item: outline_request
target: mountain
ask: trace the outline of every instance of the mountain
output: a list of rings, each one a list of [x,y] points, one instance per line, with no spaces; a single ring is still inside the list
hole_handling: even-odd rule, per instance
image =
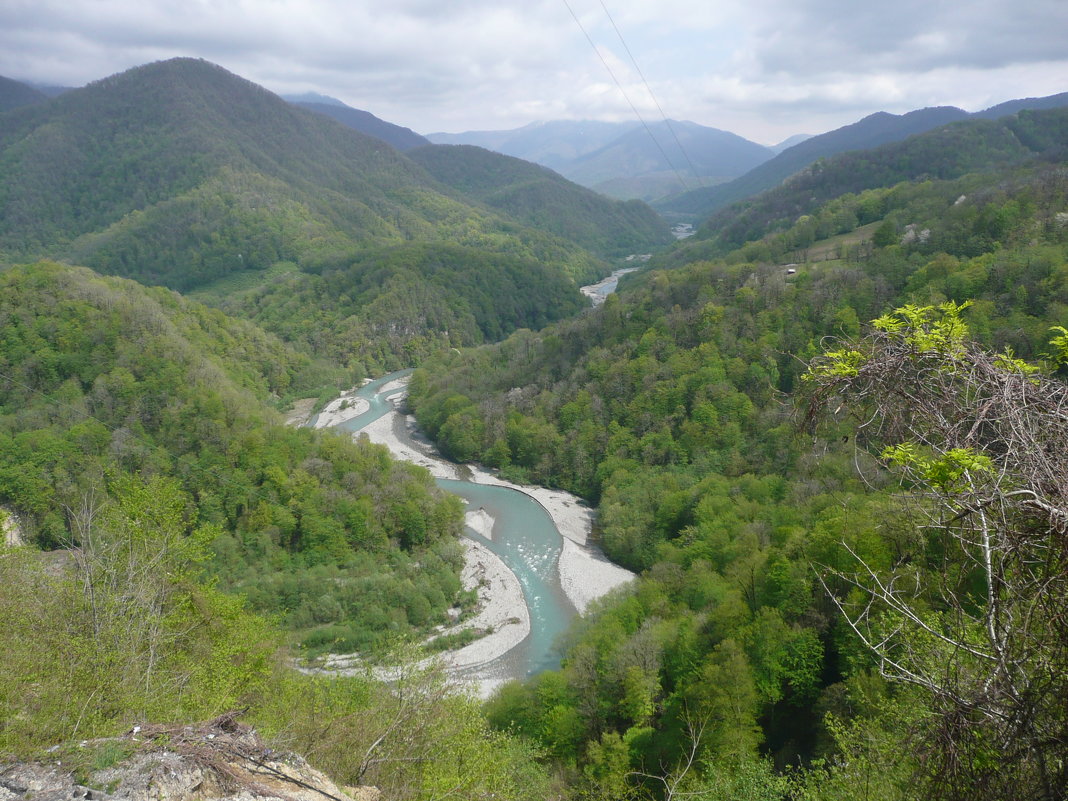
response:
[[[62,256],[100,269],[186,290],[235,270],[266,267],[282,259],[297,261],[364,242],[443,236],[442,217],[483,217],[460,201],[443,197],[426,174],[383,143],[286,103],[258,86],[201,60],[176,59],[140,67],[61,95],[49,103],[9,111],[0,135],[0,153],[8,165],[0,179],[0,251],[10,256]]]
[[[513,322],[528,327],[573,311],[581,301],[574,281],[595,280],[608,272],[608,265],[577,244],[521,224],[445,186],[386,143],[288,103],[260,87],[202,60],[177,59],[140,67],[65,94],[47,103],[9,111],[0,134],[0,157],[7,167],[0,176],[0,260],[11,262],[47,256],[183,291],[215,289],[218,297],[237,290],[227,277],[241,278],[245,289],[271,279],[266,270],[298,273],[302,281],[317,281],[324,272],[345,267],[372,249],[417,242],[473,249],[510,265],[536,262],[539,267],[523,290],[530,315]],[[425,321],[437,318],[436,300],[421,293],[416,300],[405,288],[405,304],[418,303],[413,319]],[[410,338],[429,333],[419,327],[407,330]],[[558,308],[549,299],[568,299]],[[465,310],[471,301],[455,299]]]
[[[833,198],[886,188],[911,180],[952,180],[971,173],[985,173],[1038,160],[1062,159],[1068,150],[1068,107],[1024,112],[994,120],[974,117],[869,150],[851,151],[817,161],[776,187],[715,212],[681,249],[704,247],[703,239],[715,242],[717,253],[725,253],[761,236],[764,231],[787,228]],[[864,224],[880,218],[880,205],[868,203],[859,216]],[[854,221],[849,213],[843,215],[841,225],[847,229]],[[815,238],[823,238],[814,230]]]
[[[812,138],[812,134],[796,134],[777,144],[769,147],[770,150],[777,155],[785,150],[809,139]]]
[[[8,257],[60,256],[104,270],[187,291],[235,271],[265,268],[282,260],[305,264],[370,244],[423,239],[479,243],[482,247],[520,248],[512,223],[474,206],[435,182],[426,172],[381,141],[289,104],[258,86],[205,61],[176,59],[133,69],[55,98],[51,103],[9,111],[0,135],[0,155],[8,165],[0,179],[0,253]],[[591,259],[560,240],[530,231],[525,233],[541,258],[584,269]]]
[[[639,126],[638,122],[617,123],[594,121],[551,121],[530,124],[519,129],[496,131],[474,131],[456,134],[442,133],[431,133],[427,137],[433,144],[464,144],[477,146],[546,166],[557,171],[584,155],[601,148],[625,133]]]
[[[704,756],[685,777],[694,797],[854,799],[867,780],[878,798],[1065,798],[1068,782],[1059,761],[1065,742],[1045,732],[1068,730],[1065,691],[1063,558],[1040,557],[1063,543],[1064,475],[1064,432],[1068,239],[1064,216],[1068,194],[1068,109],[958,122],[896,143],[827,158],[751,203],[803,182],[789,198],[808,204],[752,223],[752,244],[721,254],[682,247],[659,257],[591,313],[461,354],[445,354],[413,375],[409,401],[423,429],[445,448],[461,448],[516,482],[557,485],[598,504],[598,538],[610,558],[641,573],[632,590],[610,598],[570,636],[561,669],[503,689],[486,707],[494,726],[531,737],[559,769],[596,780],[597,798],[622,798],[639,766],[680,764],[699,751]],[[973,712],[988,700],[999,669],[988,656],[995,641],[1005,642],[1020,682],[1035,689],[1017,734],[1029,747],[990,750],[1005,717]],[[1005,567],[1003,580],[1020,584],[995,594],[990,541],[1011,551],[1020,538],[1036,548],[1035,571]],[[1044,618],[1024,632],[990,628],[989,621],[1016,602]],[[882,187],[854,193],[844,182],[853,173]],[[997,516],[986,511],[1011,497],[1027,500]],[[1006,682],[998,703],[1014,704],[1016,682]],[[970,445],[953,452],[945,442],[959,433]]]
[[[407,155],[441,182],[521,222],[577,243],[602,257],[621,256],[643,251],[672,241],[668,226],[650,207],[638,201],[624,202],[610,199],[566,179],[546,167],[470,145],[431,145],[410,151]]]
[[[23,83],[4,77],[0,75],[0,112],[6,111],[20,107],[44,102],[48,99],[47,95],[40,91]]]
[[[771,150],[730,133],[688,122],[659,122],[645,126],[638,122],[614,123],[583,121],[554,121],[534,124],[510,131],[481,131],[458,134],[431,134],[427,137],[436,144],[470,144],[547,166],[575,182],[616,198],[649,200],[676,193],[688,183],[719,182],[741,174],[772,155]]]
[[[967,112],[953,107],[926,108],[901,115],[878,112],[850,125],[810,138],[785,150],[751,170],[727,183],[693,190],[655,204],[659,211],[691,214],[699,217],[706,216],[716,209],[774,186],[818,159],[851,150],[860,150],[903,139],[913,134],[923,132],[950,122],[968,118]]]
[[[570,179],[614,197],[650,200],[676,193],[693,181],[721,182],[744,173],[771,157],[770,149],[728,132],[688,122],[666,121],[632,129],[598,150],[588,153],[561,167],[560,172]]]
[[[971,115],[978,118],[994,119],[1013,114],[1023,110],[1039,110],[1059,108],[1068,105],[1068,93],[1060,93],[1060,94],[1038,98],[1028,98],[1009,101],[994,106]]]
[[[712,211],[775,186],[818,159],[853,150],[861,150],[900,140],[952,122],[971,118],[994,119],[1023,110],[1042,110],[1068,105],[1068,92],[1053,96],[1010,101],[973,114],[954,107],[925,108],[900,115],[878,112],[850,125],[808,139],[784,150],[777,156],[729,183],[694,190],[654,204],[658,211],[689,215],[699,218],[708,216]]]
[[[344,102],[336,98],[311,91],[298,94],[287,94],[279,95],[286,101],[297,104],[304,103],[330,105],[340,107],[349,107]]]
[[[404,151],[430,144],[429,140],[421,136],[410,129],[384,121],[369,112],[352,108],[338,101],[328,102],[289,101],[300,107],[332,118],[351,128],[384,141],[400,151]]]

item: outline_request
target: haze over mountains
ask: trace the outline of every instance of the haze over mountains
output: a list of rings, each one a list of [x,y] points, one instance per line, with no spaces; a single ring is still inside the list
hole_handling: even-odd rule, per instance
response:
[[[371,115],[313,96],[304,109],[203,60],[179,59],[144,66],[47,100],[11,87],[17,108],[0,113],[0,530],[35,546],[0,551],[0,620],[7,635],[0,667],[0,755],[102,758],[101,739],[159,720],[168,743],[187,725],[236,708],[278,746],[320,756],[343,784],[374,782],[391,801],[494,797],[506,801],[801,797],[813,801],[941,799],[991,801],[1068,798],[1068,593],[1066,453],[1068,389],[1068,110],[1063,96],[1017,101],[972,116],[951,107],[873,116],[772,155],[719,130],[685,129],[693,172],[712,180],[746,154],[764,160],[718,192],[771,182],[769,188],[711,213],[691,238],[671,245],[665,222],[643,201],[613,201],[545,167],[473,145],[422,144],[403,152],[360,128],[381,124],[379,136],[407,135]],[[571,491],[597,510],[598,540],[612,560],[639,573],[632,587],[606,597],[564,640],[561,667],[506,686],[481,709],[421,672],[386,686],[365,675],[333,678],[291,670],[300,655],[375,651],[403,637],[413,646],[477,602],[459,581],[464,511],[417,465],[402,465],[363,438],[284,426],[277,411],[295,398],[328,400],[367,376],[411,365],[410,411],[445,454],[496,469],[504,480]],[[591,126],[587,140],[561,122],[539,147],[602,181],[664,180],[664,165],[632,127]],[[601,306],[590,308],[575,287],[614,268],[629,251],[653,253]],[[79,572],[56,578],[54,554],[56,548]],[[646,173],[605,178],[612,164]]]
[[[896,141],[951,122],[971,118],[993,119],[1025,109],[1053,108],[1068,104],[1068,93],[1010,101],[973,114],[955,107],[926,108],[898,115],[880,111],[850,125],[816,136],[799,134],[769,148],[730,133],[688,122],[658,122],[645,128],[639,123],[550,122],[534,124],[510,131],[479,131],[456,134],[432,133],[427,138],[437,143],[474,144],[549,166],[570,179],[617,198],[637,197],[652,203],[659,211],[696,220],[723,206],[769,188],[818,159],[850,150],[858,150]]]
[[[582,304],[575,282],[595,279],[612,269],[602,258],[621,240],[642,251],[670,240],[666,225],[648,206],[622,206],[561,179],[550,181],[553,203],[536,217],[513,215],[488,197],[507,186],[513,208],[534,208],[547,189],[525,180],[519,186],[507,170],[484,170],[479,198],[467,196],[378,138],[286,102],[258,86],[201,60],[176,59],[137,68],[48,100],[5,112],[0,129],[0,260],[61,257],[106,272],[185,291],[207,289],[228,276],[240,276],[246,289],[268,280],[267,270],[296,273],[300,282],[312,282],[359,259],[364,269],[373,269],[365,254],[373,247],[396,269],[402,262],[380,249],[409,247],[415,242],[449,244],[444,264],[459,269],[456,248],[469,248],[479,269],[511,274],[531,316],[472,317],[468,300],[456,297],[456,315],[419,311],[438,302],[412,289],[418,281],[387,284],[407,299],[387,303],[376,288],[384,315],[404,307],[411,323],[402,339],[424,335],[429,320],[438,319],[438,335],[449,329],[465,343],[521,325],[538,325]],[[419,247],[410,264],[432,268],[434,247]],[[354,109],[326,107],[362,124],[381,122]],[[367,313],[355,295],[337,313],[347,316]],[[405,130],[382,122],[378,132],[394,138]],[[546,213],[582,218],[564,225],[546,218]],[[587,231],[577,241],[566,237],[576,224]],[[485,152],[481,160],[509,162],[505,157]],[[410,132],[409,145],[424,141]],[[599,245],[587,232],[598,231]]]
[[[287,96],[283,98],[295,105],[330,117],[362,133],[381,139],[401,151],[430,144],[429,140],[408,128],[384,121],[369,112],[353,108],[335,99],[309,93],[302,96]],[[322,99],[301,99],[310,97]]]
[[[47,95],[23,83],[0,76],[0,112],[6,111],[23,106],[43,102],[47,99]]]
[[[659,121],[652,124],[554,121],[529,125],[513,131],[489,131],[454,134],[432,133],[428,137],[432,142],[443,144],[474,144],[547,166],[576,182],[615,198],[652,200],[674,194],[696,185],[721,182],[740,175],[775,154],[772,149],[727,132],[690,122]]]

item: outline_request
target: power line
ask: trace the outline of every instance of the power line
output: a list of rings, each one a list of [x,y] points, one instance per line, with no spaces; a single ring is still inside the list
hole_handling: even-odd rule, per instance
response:
[[[698,172],[689,155],[679,138],[670,120],[665,113],[624,38],[614,19],[608,10],[603,0],[598,0],[606,16],[610,22],[636,71],[643,83],[650,97],[656,106],[664,122],[675,141],[695,178],[698,176]]]
[[[688,190],[689,188],[685,180],[674,165],[670,158],[626,92],[621,83],[583,25],[567,0],[562,0],[577,25],[615,83],[620,92],[658,149],[684,189]]]

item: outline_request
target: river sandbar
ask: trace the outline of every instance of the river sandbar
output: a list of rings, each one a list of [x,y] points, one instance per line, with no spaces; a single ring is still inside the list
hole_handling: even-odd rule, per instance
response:
[[[558,564],[561,588],[581,615],[591,602],[635,578],[633,573],[607,560],[599,549],[588,544],[595,514],[580,498],[564,491],[516,484],[504,480],[485,469],[477,466],[461,466],[443,459],[416,429],[414,418],[402,415],[395,409],[357,432],[354,436],[367,435],[370,441],[386,446],[395,457],[426,467],[435,478],[471,480],[475,483],[507,487],[524,493],[538,501],[547,511],[564,540]],[[406,383],[407,379],[403,378],[391,383]]]
[[[330,402],[319,412],[312,427],[318,429],[332,427],[362,414],[371,407],[367,400],[356,396],[357,388],[353,389]]]
[[[460,576],[464,589],[477,589],[480,607],[475,615],[451,626],[439,628],[432,638],[456,633],[468,629],[484,630],[489,632],[466,646],[421,660],[415,667],[422,668],[436,662],[446,669],[451,683],[467,688],[483,699],[488,698],[496,688],[507,680],[508,676],[491,664],[523,641],[530,633],[531,624],[528,608],[518,579],[502,560],[481,543],[467,538],[460,541],[464,549],[465,565]],[[358,654],[329,654],[317,665],[303,670],[310,672],[344,675],[362,674],[368,670]],[[396,670],[391,668],[373,668],[372,672],[379,678],[388,681],[396,678]]]

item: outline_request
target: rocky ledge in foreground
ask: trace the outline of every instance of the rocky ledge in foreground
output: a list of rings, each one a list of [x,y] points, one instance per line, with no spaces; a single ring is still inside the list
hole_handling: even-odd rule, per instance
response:
[[[238,723],[229,714],[201,726],[168,727],[148,725],[135,728],[121,738],[87,741],[67,749],[53,749],[54,761],[0,764],[0,801],[28,800],[41,801],[70,801],[77,798],[92,801],[326,801],[380,801],[380,792],[374,787],[340,787],[296,755],[274,751],[266,746],[251,728]],[[98,765],[114,760],[107,768]]]

